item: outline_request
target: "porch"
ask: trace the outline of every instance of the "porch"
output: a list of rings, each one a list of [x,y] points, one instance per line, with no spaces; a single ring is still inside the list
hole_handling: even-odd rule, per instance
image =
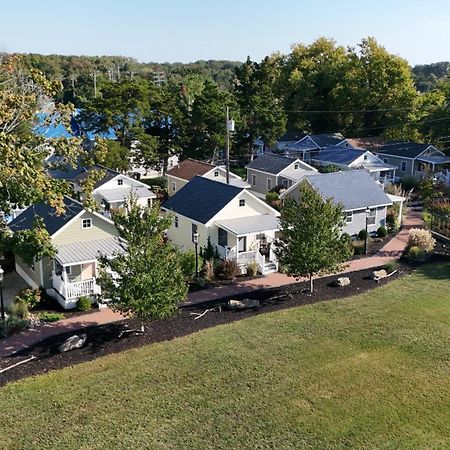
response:
[[[419,157],[415,163],[414,168],[414,176],[418,178],[424,178],[430,175],[432,175],[436,178],[440,177],[441,181],[448,183],[450,181],[449,174],[450,158],[446,156],[436,155],[424,155],[426,156]]]
[[[224,220],[216,222],[217,230],[217,241],[216,248],[220,258],[232,260],[236,261],[242,273],[246,272],[247,264],[255,262],[259,272],[264,275],[278,271],[278,261],[274,251],[274,246],[275,234],[279,229],[279,222],[277,217],[266,215],[261,216],[254,216],[238,219],[234,219]]]
[[[75,308],[78,297],[85,296],[94,299],[97,295],[101,294],[101,289],[97,282],[98,266],[98,259],[102,256],[110,258],[120,252],[125,250],[118,238],[112,237],[110,238],[63,244],[57,246],[58,253],[53,261],[53,269],[51,275],[51,289],[48,290],[48,294],[52,296],[66,309]]]

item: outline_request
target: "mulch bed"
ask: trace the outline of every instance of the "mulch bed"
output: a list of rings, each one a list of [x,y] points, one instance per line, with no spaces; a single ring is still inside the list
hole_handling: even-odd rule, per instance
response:
[[[225,324],[257,315],[288,308],[330,300],[349,297],[375,288],[412,271],[411,267],[402,264],[395,275],[377,283],[371,279],[373,270],[366,270],[344,274],[351,279],[351,285],[339,288],[333,285],[338,276],[317,279],[314,283],[315,291],[312,295],[308,292],[308,281],[278,288],[266,289],[229,297],[235,299],[259,299],[261,307],[256,310],[231,311],[227,307],[227,299],[215,300],[196,305],[185,307],[173,318],[147,323],[145,335],[126,334],[119,339],[120,332],[127,328],[139,328],[140,324],[132,320],[126,320],[110,324],[92,327],[53,336],[13,355],[0,361],[0,369],[33,356],[37,359],[0,374],[0,386],[27,377],[66,367],[116,352],[157,342],[166,341],[221,324]],[[59,345],[70,336],[81,333],[87,333],[87,344],[80,349],[60,354],[58,350]],[[196,321],[191,313],[202,313],[205,309],[216,307]]]
[[[382,239],[378,238],[372,238],[372,239],[368,244],[368,251],[367,255],[371,256],[376,255],[377,255],[382,248],[394,238],[398,235],[396,234],[392,234]],[[365,254],[355,254],[349,259],[351,260],[355,260],[363,258],[367,257],[366,256]]]

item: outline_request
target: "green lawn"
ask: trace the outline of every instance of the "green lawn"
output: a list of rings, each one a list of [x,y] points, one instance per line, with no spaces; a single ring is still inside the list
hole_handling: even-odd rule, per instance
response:
[[[321,303],[260,316],[208,330],[183,338],[114,355],[71,368],[15,383],[0,389],[0,449],[37,449],[144,449],[262,449],[331,449],[335,448],[380,449],[449,449],[450,442],[450,264],[437,264],[366,294],[345,300]]]

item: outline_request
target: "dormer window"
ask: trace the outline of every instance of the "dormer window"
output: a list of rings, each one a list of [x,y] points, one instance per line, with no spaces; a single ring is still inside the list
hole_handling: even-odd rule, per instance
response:
[[[90,218],[85,218],[87,219],[82,219],[82,227],[83,229],[87,229],[92,227],[92,219]]]
[[[122,186],[123,184],[123,179],[118,179],[117,182],[118,186]]]
[[[214,177],[218,177],[219,176],[219,172],[217,171],[214,172]]]

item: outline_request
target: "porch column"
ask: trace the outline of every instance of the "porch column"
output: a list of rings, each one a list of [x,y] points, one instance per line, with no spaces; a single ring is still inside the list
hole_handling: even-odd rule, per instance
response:
[[[66,267],[64,264],[62,267],[62,277],[63,281],[62,288],[62,294],[65,299],[67,299],[67,284],[69,281],[67,276]]]

